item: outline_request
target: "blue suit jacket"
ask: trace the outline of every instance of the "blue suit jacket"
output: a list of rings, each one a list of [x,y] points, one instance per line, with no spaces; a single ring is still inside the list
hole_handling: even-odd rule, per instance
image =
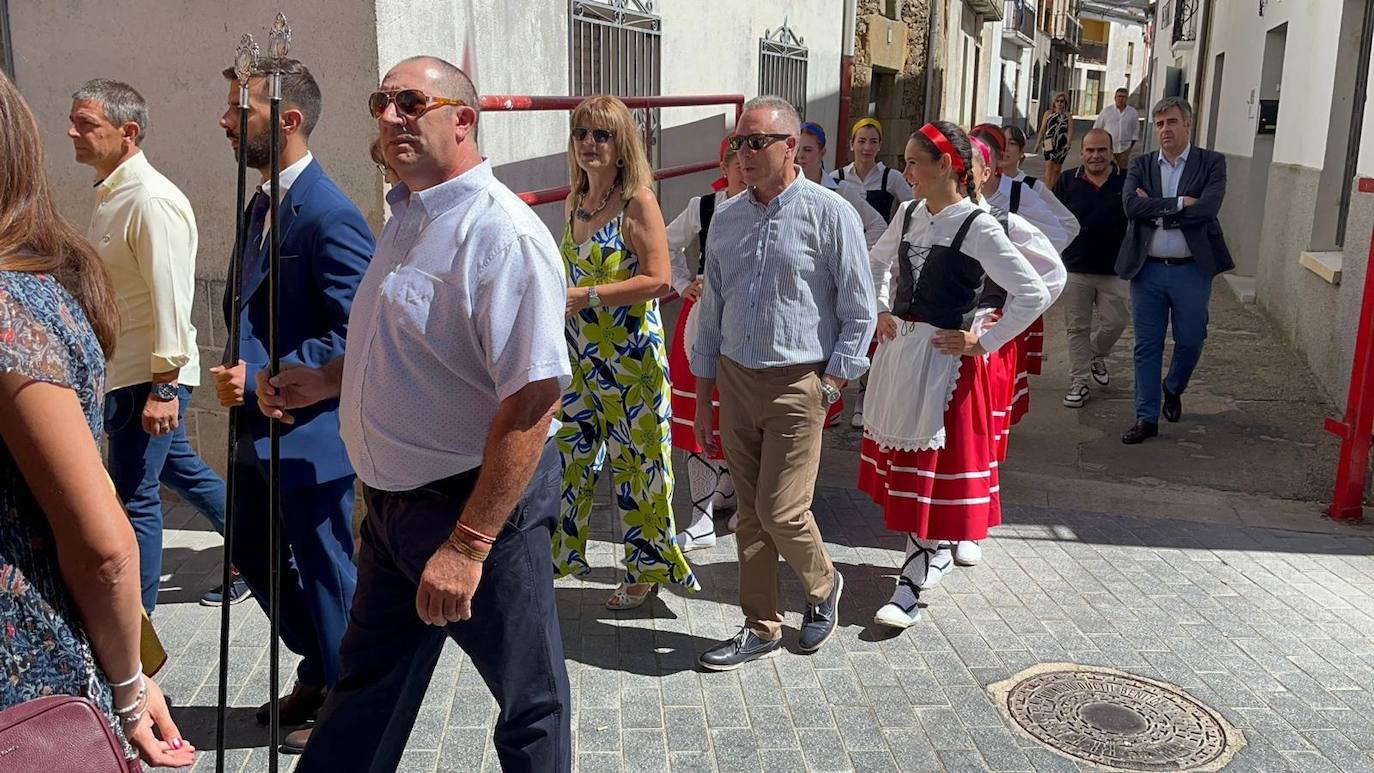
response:
[[[278,332],[282,362],[318,367],[344,355],[348,319],[353,297],[374,252],[375,241],[363,215],[325,173],[318,161],[311,161],[286,192],[279,209],[281,280]],[[256,374],[268,366],[269,304],[267,238],[253,260],[244,261],[245,289],[240,316],[240,358],[246,362],[247,376],[245,406],[240,419],[240,432],[251,436],[252,442],[239,442],[238,462],[265,463],[269,457],[268,422],[256,406]],[[282,426],[281,453],[282,485],[289,489],[331,481],[354,474],[339,433],[338,400],[329,400],[293,413],[295,424]],[[223,302],[226,322],[230,319],[232,298],[228,284]]]
[[[1194,146],[1190,151],[1178,185],[1177,196],[1193,196],[1198,202],[1178,211],[1176,198],[1164,198],[1158,151],[1139,155],[1131,164],[1122,193],[1125,212],[1129,220],[1128,230],[1117,257],[1116,273],[1128,281],[1137,275],[1147,260],[1149,246],[1157,227],[1156,220],[1162,218],[1164,226],[1180,229],[1198,266],[1210,277],[1234,269],[1234,262],[1227,246],[1217,217],[1225,195],[1227,176],[1225,157],[1220,153]],[[1136,196],[1136,188],[1143,189],[1150,198]]]

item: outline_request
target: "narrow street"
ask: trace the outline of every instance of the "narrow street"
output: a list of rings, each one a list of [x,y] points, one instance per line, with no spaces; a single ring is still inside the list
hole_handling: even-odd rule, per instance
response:
[[[1087,770],[1014,729],[987,687],[1040,663],[1103,666],[1178,686],[1233,725],[1244,739],[1228,770],[1374,770],[1374,583],[1374,531],[1321,518],[1336,446],[1321,430],[1322,416],[1331,409],[1295,356],[1252,307],[1241,306],[1219,282],[1214,296],[1212,336],[1180,422],[1143,446],[1123,447],[1118,435],[1131,419],[1130,333],[1109,361],[1114,382],[1077,411],[1061,407],[1066,357],[1061,315],[1047,318],[1045,374],[1033,380],[1032,412],[1015,431],[1002,483],[1007,520],[986,543],[983,564],[956,572],[930,594],[922,622],[896,637],[872,627],[871,614],[889,595],[902,544],[883,529],[876,508],[853,489],[859,433],[846,427],[830,430],[815,511],[846,584],[840,631],[829,646],[810,658],[793,651],[802,593],[786,569],[782,586],[791,603],[786,653],[728,674],[699,673],[696,654],[738,627],[733,538],[691,555],[705,589],[693,599],[668,591],[640,612],[616,616],[601,605],[617,580],[610,513],[600,518],[591,558],[598,569],[590,579],[558,582],[563,631],[576,705],[573,723],[578,771]],[[180,728],[203,749],[213,746],[218,611],[195,605],[201,590],[218,582],[219,539],[183,506],[169,517],[167,572],[157,624],[173,657],[160,681],[177,702]],[[405,771],[494,771],[499,768],[488,738],[496,709],[476,673],[452,646],[443,657],[401,768]],[[254,723],[253,710],[267,695],[266,619],[252,603],[234,608],[229,726],[230,770],[263,771],[267,733]],[[214,770],[212,751],[195,768]],[[678,486],[680,512],[685,512],[685,486]]]

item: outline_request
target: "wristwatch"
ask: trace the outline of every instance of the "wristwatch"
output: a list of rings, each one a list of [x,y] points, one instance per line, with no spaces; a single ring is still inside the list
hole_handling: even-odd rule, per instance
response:
[[[589,286],[587,289],[587,294],[588,304],[590,308],[597,308],[601,306],[601,301],[595,286]]]
[[[177,383],[171,382],[154,382],[152,386],[151,394],[156,400],[164,402],[169,402],[177,399],[179,395],[179,387]]]
[[[835,404],[841,398],[841,391],[823,381],[821,383],[821,389],[824,401],[827,406]]]

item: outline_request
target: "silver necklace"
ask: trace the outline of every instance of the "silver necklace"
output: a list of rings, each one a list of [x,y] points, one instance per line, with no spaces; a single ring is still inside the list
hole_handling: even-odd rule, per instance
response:
[[[590,212],[583,209],[582,204],[585,198],[585,193],[579,195],[575,215],[578,219],[584,222],[589,222],[603,210],[606,206],[612,193],[619,188],[619,184],[613,184],[605,193],[596,209]]]

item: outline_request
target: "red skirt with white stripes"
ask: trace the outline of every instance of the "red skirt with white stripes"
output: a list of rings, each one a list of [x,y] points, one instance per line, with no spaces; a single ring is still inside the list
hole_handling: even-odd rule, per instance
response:
[[[993,425],[996,432],[994,445],[996,459],[1000,462],[1006,461],[1009,445],[1009,435],[1012,424],[1012,412],[1017,390],[1020,367],[1020,338],[1014,338],[989,355],[988,364],[989,381],[993,408]]]
[[[671,399],[672,417],[671,438],[673,446],[689,453],[704,453],[694,434],[694,422],[696,411],[696,380],[691,371],[684,336],[687,320],[695,302],[684,297],[675,330],[673,344],[669,353],[669,371],[671,386]],[[716,408],[714,433],[719,440],[719,392],[713,394],[713,403]]]
[[[1027,346],[1026,361],[1026,370],[1029,375],[1040,375],[1042,371],[1044,344],[1044,323],[1043,316],[1037,318],[1028,328],[1024,334]]]
[[[1014,387],[1012,391],[1008,417],[1010,426],[1017,424],[1029,410],[1030,400],[1029,379],[1032,357],[1031,347],[1039,345],[1043,338],[1032,338],[1029,329],[1018,336],[1014,341],[1016,354]]]
[[[894,531],[912,533],[923,539],[950,540],[984,540],[990,527],[1000,524],[1001,515],[993,414],[994,398],[984,357],[963,357],[954,393],[944,412],[945,445],[940,449],[913,451],[883,448],[868,436],[863,439],[858,487],[883,508],[886,527]]]

